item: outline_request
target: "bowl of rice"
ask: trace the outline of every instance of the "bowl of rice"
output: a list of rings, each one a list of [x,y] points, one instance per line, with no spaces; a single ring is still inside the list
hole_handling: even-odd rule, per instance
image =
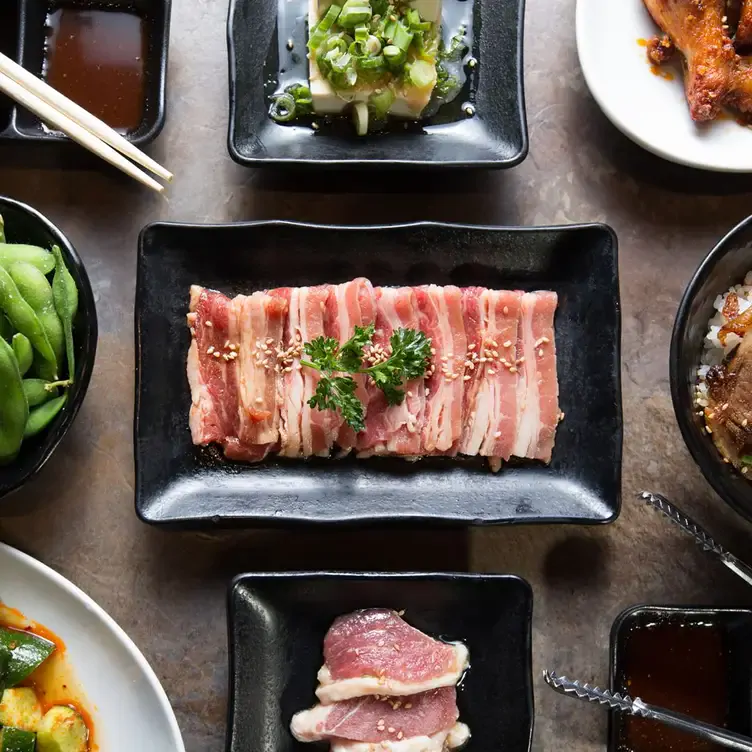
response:
[[[670,357],[670,383],[675,414],[684,439],[690,452],[708,481],[719,495],[739,513],[752,521],[752,468],[741,464],[738,468],[721,454],[715,443],[709,417],[714,418],[709,387],[714,368],[721,366],[731,358],[741,341],[741,336],[721,329],[752,306],[752,216],[742,222],[724,237],[699,265],[682,298],[673,327]]]

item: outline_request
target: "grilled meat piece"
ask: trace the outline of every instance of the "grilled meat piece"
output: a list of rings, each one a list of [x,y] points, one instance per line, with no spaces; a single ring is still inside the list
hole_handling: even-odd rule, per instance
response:
[[[731,88],[735,51],[725,27],[726,11],[726,0],[644,0],[646,6],[655,22],[683,54],[686,62],[685,86],[691,117],[698,122],[713,120],[717,117]]]

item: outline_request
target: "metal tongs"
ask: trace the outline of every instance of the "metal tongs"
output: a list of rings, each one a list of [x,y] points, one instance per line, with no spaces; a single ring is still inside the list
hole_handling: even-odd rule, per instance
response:
[[[558,693],[607,706],[612,709],[636,716],[652,719],[728,748],[742,752],[752,752],[752,738],[697,720],[683,714],[648,704],[640,699],[616,693],[558,675],[552,671],[544,671],[544,678],[547,684]],[[723,564],[747,583],[752,585],[752,568],[715,542],[706,531],[664,497],[650,492],[644,492],[639,495],[649,506],[661,513],[693,538],[703,550],[713,554]]]

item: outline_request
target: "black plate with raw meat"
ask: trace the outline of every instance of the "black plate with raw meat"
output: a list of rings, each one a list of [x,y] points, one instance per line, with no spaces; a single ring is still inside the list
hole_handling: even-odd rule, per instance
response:
[[[447,522],[457,524],[486,524],[520,522],[609,522],[619,513],[621,472],[620,317],[616,237],[609,228],[599,225],[533,229],[468,227],[427,223],[392,227],[342,228],[279,222],[263,222],[218,226],[157,224],[147,227],[140,238],[136,309],[137,380],[135,421],[136,505],[139,516],[149,523],[197,526],[211,524],[278,524],[298,522]],[[358,276],[368,277],[375,285],[479,285],[497,289],[554,290],[560,298],[555,321],[560,407],[565,417],[558,427],[551,465],[513,461],[494,474],[483,459],[433,457],[413,464],[399,458],[290,460],[271,456],[256,466],[227,461],[219,448],[193,446],[187,420],[191,401],[185,366],[191,337],[186,322],[191,284],[199,284],[232,295],[273,287],[343,282]]]
[[[295,741],[288,728],[294,713],[315,703],[316,674],[322,663],[323,638],[335,618],[361,608],[405,609],[404,620],[432,637],[463,642],[470,651],[470,668],[458,690],[459,718],[469,726],[472,734],[466,752],[498,749],[507,752],[529,752],[533,725],[533,699],[531,673],[531,626],[533,599],[529,584],[512,575],[441,574],[386,574],[279,573],[242,575],[233,582],[229,598],[229,620],[231,695],[227,752],[308,752],[323,748]]]

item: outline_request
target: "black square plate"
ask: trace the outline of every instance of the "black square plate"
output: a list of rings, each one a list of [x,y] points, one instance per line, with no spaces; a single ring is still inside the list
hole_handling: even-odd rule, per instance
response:
[[[736,732],[749,736],[752,731],[752,647],[752,611],[747,609],[648,605],[638,605],[627,609],[618,616],[612,627],[610,642],[610,686],[613,692],[633,695],[627,685],[624,662],[630,636],[633,630],[664,622],[719,628],[722,634],[724,655],[719,658],[726,664],[725,684],[727,688],[728,702],[724,726]],[[632,747],[625,744],[625,723],[629,720],[622,714],[612,710],[609,715],[608,752],[621,752]],[[687,661],[703,660],[706,658],[687,654]],[[708,743],[703,742],[696,748],[709,749]],[[659,693],[667,689],[659,684],[655,689]],[[642,696],[643,701],[652,702],[652,697]],[[698,696],[702,696],[702,687],[698,687]],[[703,664],[702,669],[712,668]]]
[[[136,358],[137,376],[135,422],[136,508],[141,519],[153,523],[278,524],[296,522],[333,522],[440,521],[468,524],[515,522],[609,522],[619,512],[621,467],[620,316],[616,238],[609,228],[598,225],[543,229],[502,229],[425,223],[387,227],[326,227],[283,222],[262,222],[221,226],[151,225],[142,232],[139,251],[136,308]],[[551,465],[509,465],[494,475],[483,460],[430,458],[414,464],[395,458],[290,461],[274,457],[256,466],[228,462],[217,449],[193,446],[188,426],[190,395],[185,369],[190,336],[185,320],[191,283],[233,294],[284,285],[294,286],[341,282],[361,275],[378,285],[450,284],[508,289],[553,289],[559,296],[556,330],[561,409],[566,417],[559,427]]]
[[[280,125],[269,118],[269,97],[277,88],[277,83],[297,59],[304,79],[308,74],[305,58],[306,31],[303,19],[308,6],[300,0],[231,0],[228,21],[230,96],[229,152],[234,160],[247,166],[282,165],[288,166],[333,165],[360,167],[389,166],[510,168],[518,164],[527,156],[528,144],[522,74],[524,0],[444,0],[444,5],[455,5],[460,18],[471,15],[471,53],[478,63],[455,102],[456,117],[441,113],[406,128],[358,138],[351,127],[323,127],[317,131],[302,125]],[[476,112],[472,118],[463,114],[462,104],[471,103]],[[295,43],[292,52],[285,47],[289,38]]]
[[[529,584],[512,575],[441,574],[250,574],[237,577],[230,590],[229,615],[231,694],[227,752],[311,752],[312,746],[295,741],[288,729],[293,713],[315,704],[316,674],[322,663],[322,644],[327,630],[336,617],[360,608],[383,607],[404,610],[407,622],[433,636],[462,641],[469,647],[471,667],[458,693],[460,720],[468,724],[473,734],[466,752],[501,750],[508,752],[529,752],[533,727],[533,699],[531,675],[531,626],[533,599]]]
[[[161,133],[165,118],[165,95],[171,7],[171,0],[9,0],[2,0],[1,5],[9,7],[0,9],[0,50],[37,76],[41,75],[45,41],[45,19],[51,7],[70,7],[84,9],[121,9],[137,13],[147,20],[148,34],[146,68],[146,98],[144,119],[137,130],[124,134],[126,139],[140,147],[151,142]],[[67,136],[44,128],[38,118],[24,108],[18,107],[0,95],[0,141],[31,142],[58,145],[71,143]]]

